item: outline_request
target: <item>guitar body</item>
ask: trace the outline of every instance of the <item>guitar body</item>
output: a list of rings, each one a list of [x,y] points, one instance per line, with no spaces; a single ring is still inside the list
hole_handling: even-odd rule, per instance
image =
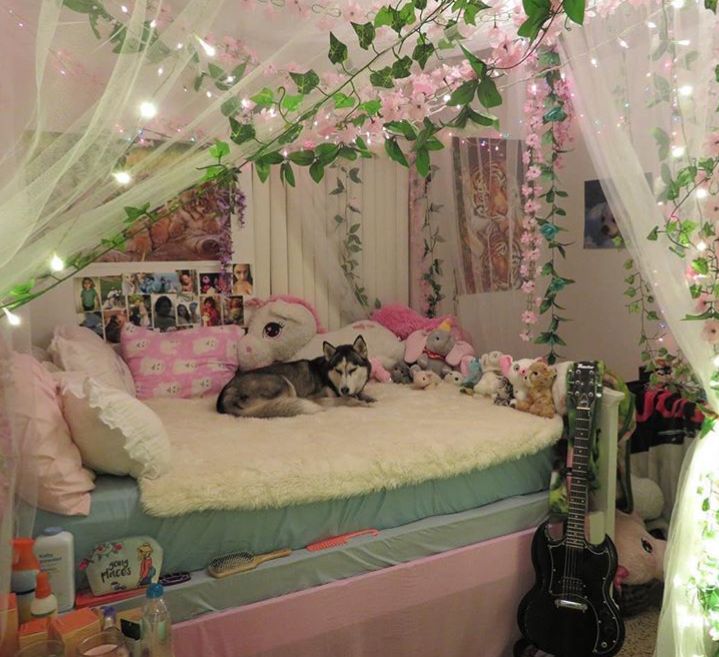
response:
[[[564,540],[552,540],[548,530],[548,523],[544,523],[535,534],[532,545],[532,558],[537,578],[535,585],[521,602],[518,613],[519,626],[524,637],[537,647],[557,657],[611,657],[620,650],[624,637],[624,628],[618,607],[610,595],[617,566],[616,548],[608,537],[598,546],[587,544],[583,550],[568,550]],[[565,559],[571,555],[574,561],[574,592],[565,592],[563,579]],[[556,606],[560,600],[577,603],[576,609]]]

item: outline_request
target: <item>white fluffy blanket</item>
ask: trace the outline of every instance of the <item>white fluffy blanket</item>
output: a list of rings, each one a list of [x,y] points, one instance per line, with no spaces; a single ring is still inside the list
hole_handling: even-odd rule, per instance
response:
[[[367,391],[379,400],[371,407],[333,408],[317,415],[269,419],[237,418],[215,413],[215,399],[174,400],[157,398],[146,403],[163,418],[172,446],[170,472],[154,480],[140,480],[144,509],[154,516],[174,516],[202,510],[254,509],[285,506],[362,494],[453,476],[531,454],[555,442],[563,432],[561,418],[546,419],[491,404],[488,400],[461,395],[456,387],[445,382],[435,389],[419,390],[396,384],[371,384]]]

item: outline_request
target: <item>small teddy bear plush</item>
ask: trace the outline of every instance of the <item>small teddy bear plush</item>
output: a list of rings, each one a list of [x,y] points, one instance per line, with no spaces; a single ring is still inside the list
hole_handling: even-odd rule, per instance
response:
[[[552,385],[556,376],[556,372],[552,368],[542,361],[536,361],[529,368],[525,374],[525,382],[528,390],[526,400],[516,400],[516,407],[519,410],[543,417],[552,418],[556,413],[552,395]]]
[[[460,372],[456,370],[452,370],[444,375],[443,381],[459,386],[462,384],[464,378]]]
[[[512,405],[514,399],[513,386],[509,379],[503,376],[500,379],[500,386],[492,396],[492,400],[495,405],[504,406],[508,406]]]

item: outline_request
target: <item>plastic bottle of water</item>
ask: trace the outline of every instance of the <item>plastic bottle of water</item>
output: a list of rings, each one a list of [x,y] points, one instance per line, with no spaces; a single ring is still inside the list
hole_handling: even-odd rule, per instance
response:
[[[173,657],[171,637],[171,618],[163,598],[163,588],[161,584],[151,584],[147,590],[146,602],[143,610],[142,625],[142,657]]]

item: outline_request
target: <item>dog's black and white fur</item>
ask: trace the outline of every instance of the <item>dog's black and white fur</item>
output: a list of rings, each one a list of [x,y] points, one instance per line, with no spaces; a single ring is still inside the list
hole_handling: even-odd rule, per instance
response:
[[[363,392],[371,373],[366,343],[362,336],[358,336],[352,345],[342,345],[335,347],[327,342],[323,343],[324,356],[313,359],[279,363],[249,371],[238,371],[233,378],[222,390],[217,401],[217,412],[248,417],[285,417],[320,412],[326,406],[349,405],[366,405],[374,400]]]

